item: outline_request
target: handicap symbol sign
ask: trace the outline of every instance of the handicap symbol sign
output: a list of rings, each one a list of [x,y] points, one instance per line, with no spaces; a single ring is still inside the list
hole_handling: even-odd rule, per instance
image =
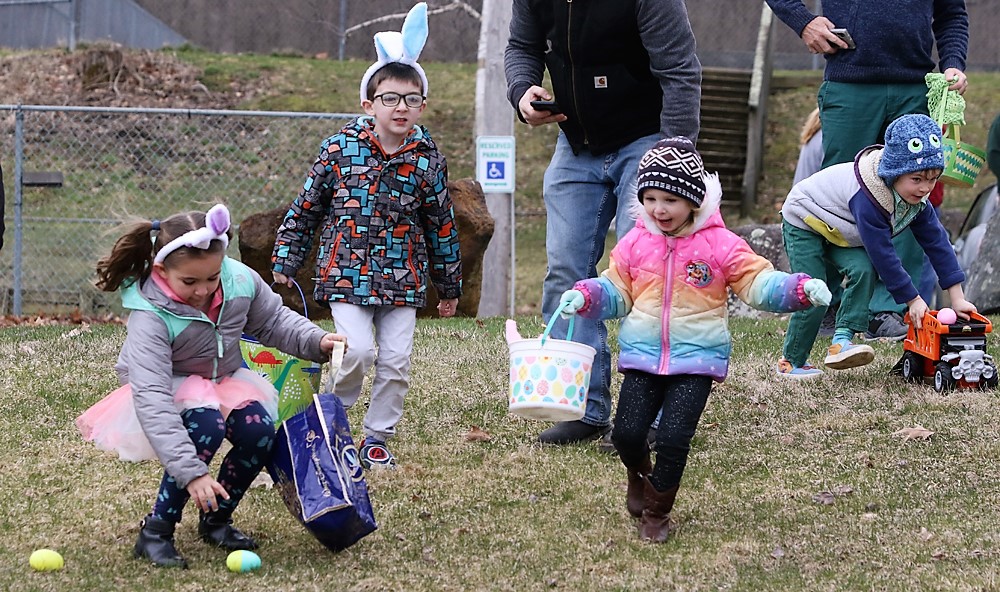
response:
[[[478,136],[477,140],[476,153],[476,178],[486,193],[513,193],[515,176],[515,140],[513,136]]]

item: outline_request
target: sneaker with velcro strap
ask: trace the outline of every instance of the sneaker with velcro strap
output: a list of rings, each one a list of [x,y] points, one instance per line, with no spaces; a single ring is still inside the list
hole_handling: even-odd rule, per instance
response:
[[[366,436],[362,441],[359,451],[359,461],[363,468],[368,469],[385,469],[390,470],[396,468],[395,458],[383,442]]]
[[[863,334],[863,338],[868,341],[880,339],[891,341],[898,341],[903,339],[907,335],[908,327],[900,314],[889,311],[876,313],[873,317],[869,324],[868,330]]]
[[[872,347],[864,344],[855,344],[848,342],[836,342],[828,348],[828,354],[824,360],[824,365],[828,368],[837,370],[846,369],[862,366],[867,364],[874,360],[875,353]]]
[[[776,366],[775,372],[777,377],[784,379],[801,380],[815,379],[823,376],[823,371],[808,363],[808,362],[799,367],[795,367],[786,358],[781,358]]]

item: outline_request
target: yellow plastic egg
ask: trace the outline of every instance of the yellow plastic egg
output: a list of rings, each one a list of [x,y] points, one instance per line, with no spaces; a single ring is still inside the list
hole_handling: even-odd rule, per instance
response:
[[[64,558],[57,552],[50,549],[39,549],[30,554],[29,563],[32,568],[38,571],[53,571],[62,569],[64,566]]]

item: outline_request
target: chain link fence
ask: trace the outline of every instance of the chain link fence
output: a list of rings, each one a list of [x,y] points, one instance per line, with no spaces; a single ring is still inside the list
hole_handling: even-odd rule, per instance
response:
[[[0,315],[77,310],[88,313],[106,310],[117,311],[117,295],[98,292],[92,285],[95,263],[115,243],[118,226],[130,218],[161,219],[177,212],[203,208],[218,201],[228,204],[235,223],[252,214],[287,204],[294,198],[322,140],[340,129],[354,114],[342,114],[204,110],[26,106],[0,105],[0,151],[7,189],[6,234],[0,257]],[[236,245],[229,249],[230,256],[239,257]]]

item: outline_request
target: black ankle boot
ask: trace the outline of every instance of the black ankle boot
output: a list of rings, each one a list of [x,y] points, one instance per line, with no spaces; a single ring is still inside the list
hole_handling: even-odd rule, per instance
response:
[[[230,515],[224,515],[218,512],[200,513],[198,532],[204,542],[230,551],[241,550],[254,550],[259,547],[254,540],[232,526],[232,521]]]
[[[186,561],[176,550],[173,537],[175,529],[175,523],[164,520],[149,515],[144,518],[134,550],[134,557],[148,559],[155,565],[159,567],[179,567],[185,570],[188,566]]]
[[[579,420],[561,422],[543,431],[538,437],[539,443],[561,445],[596,440],[611,430],[611,426],[596,426],[585,423]]]

